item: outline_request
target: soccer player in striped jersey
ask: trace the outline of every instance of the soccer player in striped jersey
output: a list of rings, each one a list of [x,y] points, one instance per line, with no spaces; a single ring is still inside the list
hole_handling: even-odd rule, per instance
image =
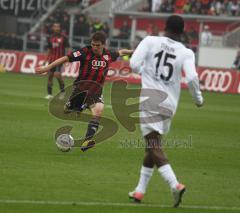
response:
[[[60,23],[54,23],[52,27],[53,33],[48,39],[47,46],[48,49],[47,54],[47,61],[49,64],[58,59],[62,57],[68,52],[69,48],[69,44],[67,39],[61,32],[61,28]],[[53,98],[52,91],[53,83],[53,79],[54,75],[57,78],[59,85],[61,93],[59,97],[59,99],[63,99],[64,97],[64,83],[63,79],[61,75],[61,67],[63,67],[59,65],[59,66],[53,68],[48,71],[47,96],[44,98],[49,99]]]
[[[145,154],[138,184],[134,191],[129,193],[129,197],[138,202],[142,200],[146,191],[149,182],[153,173],[155,165],[160,174],[169,186],[173,195],[173,206],[178,207],[181,201],[183,193],[185,192],[186,188],[183,184],[179,183],[171,166],[166,156],[163,151],[162,135],[166,135],[170,128],[171,121],[176,111],[179,99],[181,87],[181,73],[184,69],[189,89],[193,97],[195,104],[199,107],[203,105],[203,99],[202,94],[199,88],[199,81],[195,66],[195,57],[193,51],[185,47],[181,42],[181,36],[184,31],[184,21],[181,16],[173,15],[167,18],[165,29],[165,36],[148,36],[141,41],[130,60],[130,65],[132,69],[142,73],[142,87],[140,101],[141,128],[146,144]],[[151,90],[147,103],[141,105],[146,98],[147,91]]]
[[[101,32],[97,32],[92,35],[91,41],[91,45],[84,47],[56,60],[52,63],[45,67],[40,67],[36,68],[36,73],[44,73],[66,62],[80,62],[79,74],[75,81],[74,81],[72,94],[71,95],[65,106],[64,111],[66,113],[73,111],[81,111],[87,108],[91,109],[92,116],[92,120],[89,122],[87,132],[85,136],[85,142],[81,145],[82,152],[92,147],[96,143],[92,139],[94,135],[98,129],[100,119],[103,112],[104,106],[102,95],[102,87],[108,72],[109,64],[114,61],[120,56],[131,55],[133,51],[131,50],[123,49],[116,51],[110,51],[105,48],[106,37],[105,33]]]

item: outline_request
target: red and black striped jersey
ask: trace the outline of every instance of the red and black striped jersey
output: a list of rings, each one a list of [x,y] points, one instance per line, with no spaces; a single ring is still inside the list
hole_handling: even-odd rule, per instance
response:
[[[86,80],[93,81],[101,85],[103,85],[108,71],[109,65],[111,62],[116,61],[120,54],[116,51],[111,51],[105,48],[103,50],[103,54],[99,56],[94,54],[91,46],[88,46],[70,53],[68,56],[69,60],[69,62],[73,62],[78,61],[80,62],[79,74],[76,80],[77,81]]]
[[[59,58],[63,57],[66,53],[65,54],[65,49],[69,47],[69,44],[67,39],[64,35],[60,34],[55,34],[48,38],[47,48],[51,49],[50,50],[50,54],[48,56],[48,62],[50,63],[58,59]]]

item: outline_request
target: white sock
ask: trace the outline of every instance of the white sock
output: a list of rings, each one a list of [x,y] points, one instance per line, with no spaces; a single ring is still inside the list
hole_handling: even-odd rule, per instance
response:
[[[135,190],[135,191],[140,192],[144,194],[146,191],[146,189],[151,178],[154,170],[154,168],[150,168],[142,166],[141,169],[140,174],[140,178],[137,186]]]
[[[178,183],[177,179],[174,172],[171,167],[170,164],[166,164],[166,165],[159,167],[158,170],[160,174],[163,178],[165,181],[166,182],[168,183],[171,189],[175,189]]]

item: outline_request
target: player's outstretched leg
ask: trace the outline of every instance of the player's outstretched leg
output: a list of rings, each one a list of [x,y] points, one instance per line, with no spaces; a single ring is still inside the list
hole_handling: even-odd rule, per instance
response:
[[[82,145],[81,148],[82,151],[86,151],[91,148],[94,147],[95,143],[96,142],[92,139],[93,137],[97,131],[99,126],[99,118],[95,117],[93,117],[93,119],[89,122],[86,135],[85,138],[85,140]]]
[[[160,136],[157,132],[153,132],[151,133],[145,137],[148,142],[148,144],[150,147],[151,156],[152,156],[154,162],[157,167],[160,174],[165,181],[169,186],[172,192],[173,196],[173,207],[178,207],[182,200],[182,197],[186,189],[186,188],[183,184],[179,183],[173,170],[171,166],[168,161],[168,160],[163,151],[163,149],[161,141],[161,134]]]
[[[48,76],[47,91],[48,94],[45,96],[45,99],[49,99],[48,100],[52,98],[53,98],[52,91],[53,81],[54,73],[50,71],[49,70]]]
[[[81,147],[81,150],[84,151],[89,150],[87,149],[94,147],[95,145],[95,141],[91,138],[93,138],[98,129],[101,116],[102,113],[104,108],[104,104],[99,102],[91,106],[90,107],[93,117],[91,121],[89,122],[87,132],[85,138],[85,140]]]
[[[140,172],[140,176],[138,184],[134,191],[128,193],[129,198],[135,202],[140,203],[144,197],[148,184],[151,178],[154,171],[154,162],[149,151],[148,146],[147,146],[145,150],[145,154],[142,167]]]

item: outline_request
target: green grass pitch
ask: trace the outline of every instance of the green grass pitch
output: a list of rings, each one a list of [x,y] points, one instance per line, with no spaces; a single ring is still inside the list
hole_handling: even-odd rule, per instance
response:
[[[171,208],[172,198],[168,187],[163,181],[156,170],[151,181],[143,203],[137,206],[131,204],[127,196],[128,191],[132,190],[137,184],[144,151],[143,147],[138,149],[134,144],[123,144],[123,142],[141,140],[141,134],[139,130],[130,133],[120,124],[117,134],[83,154],[78,148],[68,153],[62,153],[57,150],[54,141],[54,131],[60,127],[70,123],[73,127],[73,137],[79,137],[85,135],[85,126],[78,122],[59,120],[48,114],[48,102],[43,98],[46,91],[46,77],[7,73],[1,73],[0,79],[0,213],[17,212],[139,212],[240,212],[240,116],[240,96],[204,92],[205,106],[201,109],[194,106],[188,91],[182,91],[179,107],[172,124],[171,131],[166,137],[165,141],[170,141],[172,145],[167,145],[165,150],[179,180],[188,186],[181,208],[177,209]],[[116,120],[110,105],[110,83],[106,83],[104,91],[104,97],[106,105],[104,116]],[[54,91],[58,92],[58,86],[55,80]],[[70,84],[73,79],[66,79],[66,84]]]

